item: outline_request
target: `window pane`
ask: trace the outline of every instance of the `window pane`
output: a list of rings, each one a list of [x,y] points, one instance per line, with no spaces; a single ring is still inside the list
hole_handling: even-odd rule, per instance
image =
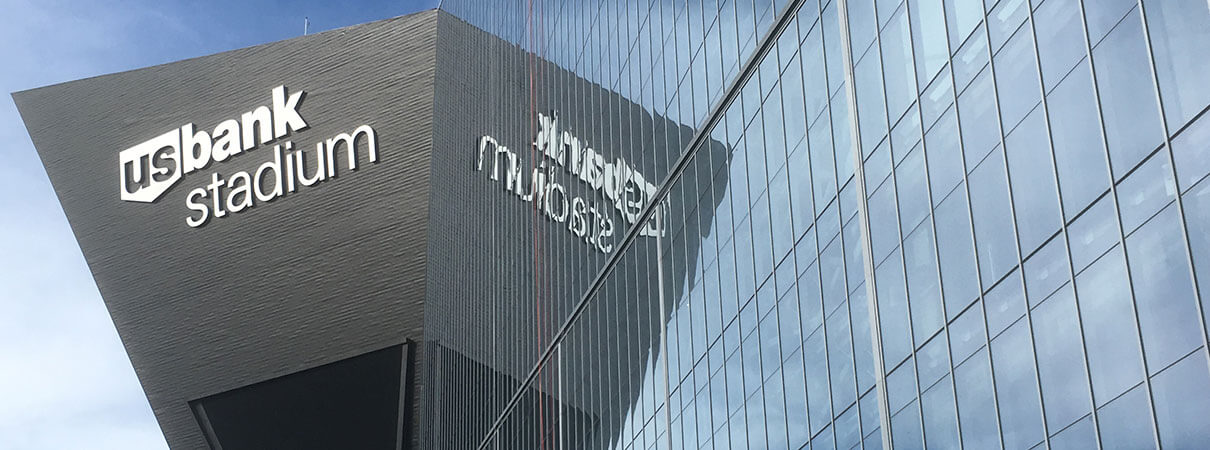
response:
[[[810,424],[813,435],[824,428],[832,419],[826,354],[822,329],[809,336],[804,345],[805,364],[807,376],[807,394]]]
[[[839,308],[827,321],[828,359],[831,377],[832,403],[833,411],[841,411],[850,404],[856,401],[854,370],[851,336],[850,337],[848,311],[844,308]]]
[[[1010,202],[1003,157],[997,149],[973,171],[969,180],[975,233],[982,282],[984,286],[989,286],[1009,271],[1016,263],[1017,256],[1010,207]]]
[[[1172,142],[1172,149],[1179,181],[1182,190],[1187,189],[1210,172],[1210,115],[1204,115],[1174,138]]]
[[[1210,429],[1205,424],[1206,417],[1210,417],[1210,374],[1207,370],[1207,362],[1203,354],[1197,353],[1186,358],[1180,362],[1155,376],[1152,384],[1161,446],[1168,448],[1192,448],[1203,447],[1210,439]]]
[[[1028,254],[1056,232],[1062,226],[1054,174],[1042,111],[1039,107],[1006,138],[1008,164],[1018,229],[1023,254]]]
[[[962,94],[959,98],[959,109],[962,132],[962,141],[967,163],[971,168],[975,165],[1000,142],[1000,131],[997,121],[995,106],[995,98],[990,70],[985,70],[976,79]]]
[[[1095,103],[1095,98],[1087,63],[1082,63],[1049,94],[1047,98],[1056,165],[1059,175],[1059,184],[1062,194],[1062,201],[1068,218],[1073,217],[1109,187],[1109,175]]]
[[[1120,240],[1113,206],[1112,197],[1107,195],[1100,200],[1069,226],[1068,230],[1070,238],[1072,261],[1075,271],[1079,272]]]
[[[1180,227],[1177,209],[1173,204],[1127,239],[1127,248],[1130,261],[1132,278],[1143,337],[1144,348],[1149,368],[1153,371],[1159,370],[1176,360],[1202,343],[1202,331]]]
[[[884,65],[888,115],[892,122],[902,115],[915,98],[916,88],[913,63],[911,57],[911,39],[907,25],[906,8],[900,8],[884,30],[881,37],[882,55]]]
[[[1097,436],[1093,427],[1091,418],[1086,417],[1078,423],[1062,431],[1057,435],[1051,438],[1050,442],[1051,448],[1060,449],[1064,449],[1081,450],[1085,449],[1092,450],[1097,449]]]
[[[887,183],[872,193],[868,202],[869,230],[875,264],[881,263],[892,251],[898,247],[900,238],[897,222],[894,187],[893,183]]]
[[[920,77],[919,85],[922,90],[933,77],[943,66],[948,58],[945,18],[941,0],[909,0],[911,19],[918,73]]]
[[[887,121],[882,86],[882,68],[877,52],[871,52],[857,64],[854,69],[857,99],[858,103],[858,119],[861,137],[860,141],[865,155],[870,154],[887,132]]]
[[[928,196],[928,187],[925,183],[924,160],[924,152],[918,146],[902,160],[903,161],[895,171],[901,226],[904,234],[908,234],[927,217],[931,209]]]
[[[897,414],[891,418],[892,438],[892,444],[894,448],[913,449],[917,449],[922,448],[923,442],[921,434],[921,426],[919,412],[915,406],[915,401],[910,406]]]
[[[992,342],[992,353],[998,403],[1005,448],[1028,448],[1042,441],[1044,435],[1036,380],[1028,324],[1023,319],[1011,327]]]
[[[1143,69],[1149,65],[1141,21],[1135,11],[1107,36],[1104,42],[1093,49],[1093,56],[1102,104],[1102,110],[1115,179],[1124,175],[1160,144],[1163,138],[1152,80],[1150,71]]]
[[[1206,74],[1210,72],[1210,22],[1210,4],[1199,0],[1151,0],[1145,2],[1146,14],[1158,79],[1170,129],[1178,129],[1210,103],[1210,85],[1205,82]]]
[[[946,16],[949,21],[949,31],[951,35],[951,44],[952,48],[956,48],[960,46],[965,38],[969,36],[973,30],[983,18],[983,9],[979,2],[975,1],[953,0],[948,0],[945,2],[946,10]]]
[[[1026,309],[1025,298],[1021,288],[1019,272],[1015,271],[1011,275],[985,295],[984,302],[986,306],[986,312],[989,334],[995,336],[1015,322],[1025,314]]]
[[[1080,325],[1072,289],[1065,288],[1038,306],[1033,313],[1035,341],[1043,402],[1046,408],[1047,423],[1050,430],[1058,430],[1091,411],[1090,394],[1084,362]]]
[[[989,7],[990,11],[988,16],[989,30],[991,36],[993,50],[998,50],[1008,38],[1028,17],[1029,2],[1022,0],[1006,0],[1002,1],[991,1],[986,3],[995,4],[994,8]]]
[[[1020,29],[994,57],[996,73],[997,90],[1000,94],[999,98],[1003,125],[1006,132],[1013,129],[1018,122],[1041,100],[1041,93],[1038,81],[1036,57],[1033,51],[1032,31],[1026,26]],[[1028,8],[1028,4],[1022,0],[1021,12]]]
[[[857,373],[858,393],[870,387],[874,386],[874,379],[875,375],[872,338],[869,321],[870,316],[868,299],[864,289],[859,289],[850,299],[850,314],[852,322],[853,343]]]
[[[1145,386],[1140,385],[1101,408],[1098,412],[1098,417],[1102,443],[1104,449],[1125,450],[1155,447],[1149,403]]]
[[[958,447],[958,441],[957,418],[955,414],[954,396],[948,376],[942,382],[937,384],[922,394],[923,415],[926,440],[926,448],[933,449],[953,449]]]
[[[983,312],[977,303],[962,314],[950,324],[949,329],[954,365],[960,364],[986,344],[987,337],[985,333]]]
[[[904,239],[904,255],[906,263],[906,275],[908,286],[908,297],[910,302],[912,325],[917,346],[940,329],[945,318],[941,302],[933,235],[931,226],[924,225]]]
[[[1176,187],[1172,177],[1172,168],[1168,161],[1168,155],[1163,151],[1152,156],[1138,169],[1121,182],[1118,188],[1118,194],[1123,230],[1128,234],[1173,200],[1176,192]]]
[[[1083,2],[1087,19],[1091,42],[1095,45],[1120,21],[1127,12],[1133,10],[1137,0],[1098,0]]]
[[[1084,321],[1085,336],[1094,394],[1098,404],[1103,404],[1142,380],[1142,362],[1139,350],[1124,262],[1121,251],[1119,247],[1106,255],[1077,277],[1077,292],[1080,303],[1080,311]]]
[[[1025,279],[1027,296],[1031,307],[1044,300],[1063,284],[1070,280],[1067,263],[1068,261],[1064,238],[1060,236],[1047,243],[1044,247],[1025,261]]]
[[[958,49],[953,59],[954,82],[959,91],[966,89],[967,85],[988,65],[987,40],[981,27],[969,40]],[[961,3],[969,3],[963,0],[955,0]]]
[[[888,368],[896,364],[908,355],[912,349],[912,340],[910,334],[909,314],[907,300],[904,290],[904,276],[897,252],[894,257],[888,260],[879,267],[876,274],[877,282],[878,302],[884,358]]]
[[[930,341],[916,354],[917,370],[919,374],[919,382],[921,389],[928,389],[950,371],[947,341],[944,336],[940,336]]]
[[[971,359],[955,370],[955,377],[963,447],[977,449],[1000,447],[996,426],[996,415],[987,413],[995,410],[990,369],[986,357],[986,352],[980,351]]]
[[[938,235],[947,237],[938,241],[943,291],[947,310],[952,315],[957,314],[967,304],[978,295],[977,276],[973,258],[974,248],[970,238],[971,230],[967,210],[965,193],[959,189],[937,208],[935,218]]]
[[[1079,0],[1047,0],[1040,5],[1034,15],[1034,22],[1037,34],[1039,54],[1043,79],[1048,90],[1054,87],[1086,54]]]
[[[1201,298],[1206,299],[1210,298],[1210,182],[1203,181],[1183,196],[1189,242],[1192,252]],[[1202,300],[1204,305],[1207,300]]]

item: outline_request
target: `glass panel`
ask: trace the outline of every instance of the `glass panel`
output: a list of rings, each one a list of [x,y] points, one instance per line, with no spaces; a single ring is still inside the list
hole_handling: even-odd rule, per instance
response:
[[[984,301],[986,312],[989,334],[995,336],[1025,314],[1026,308],[1024,293],[1022,291],[1019,272],[1014,271],[1011,275],[985,295]]]
[[[1044,433],[1036,379],[1034,369],[1032,345],[1027,321],[1023,320],[1018,322],[992,341],[992,353],[999,412],[1005,448],[1028,448],[1043,440]]]
[[[1210,376],[1204,354],[1200,352],[1190,356],[1155,376],[1152,384],[1156,413],[1156,420],[1159,431],[1161,445],[1166,448],[1192,448],[1203,447],[1210,439],[1210,428],[1206,427],[1205,418],[1210,416]]]
[[[996,415],[987,413],[995,410],[991,375],[986,353],[981,350],[974,357],[955,369],[955,382],[957,393],[963,447],[975,449],[999,448],[1000,444],[997,433]]]
[[[1033,312],[1034,329],[1039,375],[1049,430],[1059,430],[1091,410],[1090,394],[1084,362],[1080,324],[1072,288],[1065,288],[1039,306]]]
[[[1011,178],[1014,207],[1023,255],[1030,253],[1056,232],[1061,227],[1061,218],[1049,143],[1047,138],[1042,108],[1034,110],[1006,139],[1009,173]]]
[[[979,2],[974,1],[954,0],[946,0],[945,4],[946,10],[946,14],[949,24],[949,32],[951,36],[951,48],[958,48],[962,43],[971,33],[974,29],[983,19],[983,9]]]
[[[1183,196],[1189,242],[1192,252],[1201,298],[1205,299],[1210,298],[1210,182],[1203,181]],[[1202,300],[1204,305],[1207,300]]]
[[[1061,81],[1069,72],[1086,54],[1082,20],[1080,14],[1081,6],[1079,0],[1045,0],[1034,13],[1034,21],[1038,42],[1038,49],[1043,80],[1048,91]]]
[[[947,341],[943,335],[929,341],[916,355],[917,367],[921,389],[928,389],[935,383],[950,371]]]
[[[785,382],[787,431],[790,445],[795,446],[801,446],[809,438],[808,433],[806,394],[806,383],[801,352],[796,352],[785,364],[783,374]]]
[[[1093,385],[1094,397],[1100,405],[1141,381],[1143,375],[1141,358],[1132,309],[1132,302],[1127,281],[1125,267],[1120,246],[1106,255],[1077,277],[1077,288]]]
[[[958,190],[937,208],[935,218],[938,235],[947,237],[938,241],[943,290],[946,307],[950,315],[957,314],[961,309],[978,295],[977,275],[973,256],[974,248],[970,238],[971,232],[964,191]]]
[[[1176,188],[1172,176],[1172,169],[1168,161],[1168,155],[1164,152],[1160,152],[1150,158],[1134,172],[1121,182],[1118,188],[1118,194],[1122,224],[1125,233],[1129,234],[1136,228],[1169,203],[1175,198]]]
[[[964,153],[969,166],[973,167],[1000,142],[1000,131],[997,120],[995,105],[996,100],[993,89],[991,71],[986,69],[976,79],[962,94],[959,98],[959,110],[962,132],[962,141]]]
[[[849,329],[848,309],[840,308],[828,319],[826,328],[827,332],[828,358],[831,380],[832,401],[833,411],[840,411],[856,400],[854,368],[851,337]]]
[[[908,286],[908,296],[910,303],[912,325],[917,346],[940,329],[945,318],[941,301],[932,228],[926,225],[920,227],[904,240],[904,255],[906,263],[906,275]]]
[[[1003,157],[998,148],[981,164],[972,173],[969,181],[975,233],[981,276],[984,286],[990,286],[1008,272],[1017,263],[1017,257],[1009,195]]]
[[[892,444],[894,448],[901,449],[922,449],[923,441],[921,434],[921,427],[919,411],[915,406],[915,401],[910,406],[895,415],[891,418],[892,438]]]
[[[1042,98],[1037,74],[1036,57],[1033,51],[1033,41],[1031,31],[1027,25],[1021,28],[994,57],[997,89],[1000,94],[999,99],[1003,125],[1006,132],[1013,129],[1017,123],[1029,113]],[[1007,2],[1020,1],[1022,13],[1029,7],[1025,0],[1005,0]]]
[[[953,390],[952,392],[948,377],[922,394],[926,447],[932,449],[951,449],[958,448],[958,440],[957,419],[955,415]]]
[[[986,36],[981,27],[956,53],[952,61],[954,81],[959,91],[964,90],[974,77],[982,71],[988,64],[988,53]],[[969,3],[963,0],[958,0],[959,3]]]
[[[1210,85],[1205,82],[1206,74],[1210,72],[1210,28],[1205,25],[1210,22],[1210,4],[1199,0],[1149,0],[1144,3],[1157,75],[1169,126],[1173,130],[1178,129],[1210,103]]]
[[[898,247],[900,240],[897,224],[895,197],[892,183],[886,183],[873,193],[868,201],[869,231],[875,263],[881,263],[892,251]]]
[[[1062,431],[1057,435],[1051,438],[1050,443],[1052,449],[1070,449],[1074,450],[1081,449],[1093,450],[1097,449],[1097,437],[1090,417],[1086,417],[1078,423]]]
[[[949,329],[953,361],[959,365],[964,360],[986,344],[987,337],[985,333],[983,312],[977,302],[976,305],[964,312],[950,324]],[[950,314],[958,314],[953,312]]]
[[[898,203],[902,230],[904,234],[910,233],[926,218],[930,211],[928,187],[925,183],[924,158],[924,153],[918,146],[906,156],[895,172],[896,178]]]
[[[1113,27],[1119,23],[1127,12],[1133,10],[1137,0],[1097,0],[1095,1],[1084,1],[1085,13],[1087,17],[1089,37],[1094,45],[1102,39]]]
[[[1098,410],[1098,417],[1102,443],[1104,449],[1124,450],[1156,447],[1152,426],[1149,402],[1145,386],[1141,384]]]
[[[910,332],[909,313],[906,295],[904,291],[904,274],[897,252],[894,256],[876,270],[879,313],[884,358],[888,368],[892,367],[908,355],[913,347]]]
[[[1048,243],[1025,262],[1025,279],[1027,296],[1032,307],[1048,297],[1060,286],[1070,280],[1067,264],[1068,260],[1065,245],[1065,241],[1061,235]]]
[[[1173,205],[1154,218],[1126,240],[1135,296],[1143,337],[1144,348],[1149,368],[1154,372],[1159,370],[1176,360],[1202,343],[1202,331],[1184,246],[1177,208]]]
[[[948,58],[948,51],[944,10],[941,0],[910,0],[909,4],[912,23],[913,38],[916,58],[920,89],[924,88],[938,71],[943,67]]]
[[[871,52],[857,64],[854,69],[857,99],[858,120],[861,137],[860,141],[865,155],[871,153],[887,132],[886,114],[882,86],[882,68],[877,52]]]
[[[1047,99],[1056,166],[1058,171],[1063,204],[1067,218],[1073,217],[1109,187],[1109,175],[1091,79],[1087,63],[1081,64],[1048,95]]]
[[[1142,23],[1135,12],[1129,17],[1110,33],[1102,43],[1093,49],[1093,57],[1102,105],[1102,110],[1115,179],[1120,178],[1160,144],[1163,138],[1150,70],[1139,70],[1149,66],[1149,61],[1142,31]]]
[[[1068,227],[1070,239],[1072,262],[1077,273],[1097,258],[1120,240],[1111,196],[1106,196],[1100,200]]]
[[[1027,20],[1029,4],[1024,0],[1004,0],[987,2],[995,5],[988,16],[989,30],[991,37],[993,50],[997,50],[1020,25]]]
[[[913,63],[911,57],[911,38],[907,23],[906,8],[899,8],[883,32],[881,38],[883,65],[884,65],[888,116],[893,121],[902,115],[915,98],[916,88]]]
[[[1210,115],[1204,115],[1179,134],[1172,142],[1172,149],[1180,185],[1182,190],[1187,189],[1205,176],[1210,170]]]

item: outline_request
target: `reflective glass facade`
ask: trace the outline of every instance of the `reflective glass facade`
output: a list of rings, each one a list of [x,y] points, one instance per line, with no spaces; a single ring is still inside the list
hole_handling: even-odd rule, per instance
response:
[[[425,439],[431,446],[457,442],[502,449],[521,448],[1196,448],[1210,441],[1210,366],[1204,286],[1210,279],[1210,86],[1210,5],[1201,0],[516,0],[508,2],[446,0],[441,8],[511,44],[489,49],[481,70],[512,74],[483,80],[492,91],[524,93],[533,105],[563,105],[563,117],[579,117],[577,135],[625,155],[655,188],[640,200],[634,221],[619,221],[608,253],[544,240],[549,227],[506,217],[492,222],[530,237],[535,264],[521,290],[499,288],[482,301],[524,305],[526,316],[483,325],[471,339],[490,343],[490,362],[508,381],[480,384],[471,365],[433,365],[428,408],[454,397],[479,399],[475,421],[433,420]],[[547,106],[530,106],[530,121],[503,132],[528,145]],[[430,343],[454,339],[428,334]]]

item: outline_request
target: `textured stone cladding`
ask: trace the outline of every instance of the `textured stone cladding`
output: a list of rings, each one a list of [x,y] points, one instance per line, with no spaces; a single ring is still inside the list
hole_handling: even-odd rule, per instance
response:
[[[436,11],[427,12],[164,65],[19,92],[15,99],[153,409],[172,448],[205,448],[205,441],[187,405],[188,401],[422,337],[432,124]],[[119,200],[119,152],[188,123],[209,131],[222,121],[271,103],[271,89],[279,85],[308,94],[299,110],[310,126],[285,138],[314,152],[314,144],[368,123],[378,134],[379,162],[340,172],[338,177],[196,228],[187,227],[185,197],[190,190],[208,184],[211,174],[251,171],[274,157],[271,143],[188,175],[153,204]],[[413,429],[424,418],[414,414]]]

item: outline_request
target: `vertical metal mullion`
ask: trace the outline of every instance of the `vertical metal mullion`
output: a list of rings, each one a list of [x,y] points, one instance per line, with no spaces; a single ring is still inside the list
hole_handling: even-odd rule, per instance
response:
[[[914,319],[911,315],[912,307],[912,301],[908,287],[906,257],[903,244],[904,238],[904,233],[899,202],[896,163],[894,159],[891,138],[891,132],[892,126],[886,91],[886,72],[885,61],[883,57],[881,36],[883,27],[879,18],[877,2],[872,2],[875,25],[875,43],[880,70],[879,80],[882,84],[883,117],[887,132],[885,138],[891,163],[890,180],[890,189],[894,199],[895,221],[899,251],[899,256],[898,260],[903,276],[902,288],[904,293],[905,305],[908,312],[908,331],[911,347],[910,357],[914,380],[916,399],[916,408],[920,418],[918,424],[923,442],[927,442],[927,431],[924,426],[923,389],[920,382],[916,355],[917,349]],[[908,6],[906,1],[902,3],[906,20]],[[913,84],[915,84],[914,57],[913,59]],[[859,157],[864,160],[864,148]],[[876,265],[878,261],[872,261],[871,265]],[[868,200],[862,203],[868,206]],[[882,330],[876,330],[880,336]],[[871,250],[870,258],[874,258]],[[911,27],[909,22],[909,37]],[[955,423],[957,417],[955,413]],[[876,314],[881,315],[880,311]]]
[[[1122,253],[1122,259],[1126,266],[1125,276],[1130,289],[1131,299],[1131,309],[1138,344],[1138,349],[1144,371],[1143,376],[1143,384],[1147,392],[1153,437],[1156,448],[1161,448],[1154,398],[1151,385],[1151,379],[1143,345],[1143,338],[1134,295],[1133,277],[1130,272],[1129,259],[1124,230],[1121,220],[1120,208],[1118,204],[1117,183],[1113,170],[1113,162],[1108,150],[1109,142],[1103,116],[1098,121],[1101,129],[1101,137],[1105,145],[1104,155],[1110,175],[1110,194],[1115,206],[1115,221],[1118,231]],[[1095,59],[1093,55],[1091,39],[1087,29],[1087,13],[1084,0],[1079,0],[1086,47],[1088,58],[1095,104],[1098,116],[1103,115],[1100,88],[1095,68]],[[1093,393],[1093,410],[1097,410],[1097,404],[1094,387],[1090,383],[1090,389]],[[1139,20],[1143,20],[1140,10]]]
[[[822,256],[823,248],[820,244],[821,240],[816,232],[817,247],[817,278],[821,288],[818,301],[820,306],[821,316],[821,323],[819,329],[822,334],[824,350],[824,363],[828,382],[826,387],[828,391],[828,398],[827,398],[829,414],[826,419],[829,425],[824,427],[825,430],[830,429],[835,443],[835,431],[834,420],[836,416],[833,399],[834,395],[831,388],[831,364],[827,328],[827,320],[828,312],[822,289],[823,285],[823,277]],[[837,238],[841,244],[842,261],[844,260],[843,249],[843,224],[842,215],[839,209],[839,174],[836,174],[834,156],[831,169],[834,174],[833,186],[837,186],[836,193],[838,232]],[[820,19],[820,33],[821,57],[826,68],[827,60],[827,37],[823,27],[824,9],[825,5],[820,2],[816,2]],[[827,106],[825,107],[828,114],[829,136],[832,132],[831,93],[827,71],[824,69],[824,88]],[[830,141],[834,142],[834,137],[830,137]],[[810,440],[814,440],[815,436],[813,434]],[[755,11],[752,18],[755,20]],[[817,224],[820,218],[816,217]]]
[[[989,38],[989,73],[993,86],[993,96],[996,106],[997,127],[999,134],[1002,161],[1004,165],[1003,177],[1009,198],[1008,204],[1011,217],[1014,237],[1013,241],[1017,256],[1017,269],[1020,273],[1019,286],[1025,300],[1025,318],[1028,329],[1031,357],[1034,367],[1034,381],[1037,387],[1037,399],[1041,414],[1043,433],[1043,443],[1046,448],[1050,448],[1050,432],[1046,417],[1045,401],[1042,396],[1040,373],[1038,369],[1037,351],[1031,309],[1027,298],[1023,263],[1024,257],[1021,247],[1020,231],[1016,223],[1017,215],[1009,161],[1004,118],[1001,111],[999,84],[995,76],[995,63]],[[1033,23],[1032,5],[1027,2],[1028,20],[1020,26],[1013,34],[1025,32],[1024,28],[1028,27],[1035,64],[1035,73],[1040,95],[1039,105],[1034,105],[1035,109],[1041,106],[1043,114],[1046,114],[1046,104],[1041,99],[1045,97],[1044,84],[1041,79],[1040,62]],[[991,351],[989,330],[989,356]],[[985,25],[985,32],[990,32]],[[1023,122],[1024,118],[1014,126]],[[997,398],[1000,393],[997,388]],[[1049,124],[1047,129],[1049,137]]]
[[[850,149],[855,162],[854,171],[854,181],[858,199],[857,208],[861,241],[868,311],[875,372],[875,388],[877,393],[880,417],[882,448],[892,448],[889,406],[887,396],[884,363],[881,338],[874,265],[870,232],[868,200],[865,183],[864,164],[857,105],[854,66],[851,44],[847,0],[838,0],[835,4],[838,10],[840,42],[845,81],[845,95],[847,102],[851,138]],[[837,209],[841,216],[841,237],[843,241],[843,213],[839,207],[840,189],[837,188]],[[861,393],[859,388],[857,398],[859,403]],[[837,185],[841,176],[837,171]],[[829,119],[833,118],[829,106]],[[846,284],[846,297],[849,292]],[[864,442],[864,435],[859,438]],[[831,96],[829,91],[829,104]]]
[[[1183,195],[1176,169],[1176,164],[1166,112],[1164,106],[1164,100],[1159,85],[1158,68],[1156,64],[1150,33],[1150,28],[1147,21],[1145,4],[1140,0],[1138,3],[1151,71],[1152,79],[1155,85],[1155,92],[1160,114],[1161,123],[1164,131],[1164,145],[1169,158],[1174,185],[1176,186],[1175,202],[1178,209],[1184,246],[1189,264],[1189,272],[1193,286],[1194,301],[1199,313],[1198,317],[1201,328],[1203,340],[1203,352],[1210,358],[1210,347],[1206,344],[1210,343],[1205,316],[1205,307],[1202,302],[1197,275],[1194,265],[1192,246],[1188,238],[1188,221],[1183,203]]]
[[[1091,405],[1090,417],[1095,434],[1099,427],[1099,420],[1095,403],[1091,394],[1092,384],[1092,372],[1087,353],[1087,343],[1084,338],[1085,334],[1084,322],[1080,306],[1079,294],[1076,289],[1074,264],[1071,257],[1069,236],[1068,232],[1066,208],[1062,200],[1061,180],[1059,175],[1057,159],[1051,125],[1048,93],[1046,87],[1046,81],[1043,77],[1036,26],[1033,28],[1033,35],[1038,77],[1042,90],[1043,96],[1041,105],[1047,136],[1047,141],[1051,163],[1052,175],[1056,181],[1055,186],[1059,208],[1061,233],[1051,239],[1061,239],[1064,247],[1064,255],[1066,256],[1070,287],[1074,303],[1078,330],[1080,334],[1081,357],[1085,371],[1085,378],[1089,388],[1088,395]],[[1029,10],[1029,19],[1032,25],[1034,21],[1034,11],[1031,4]],[[1033,310],[1026,291],[1026,302],[1027,310]],[[1040,364],[1038,364],[1039,389],[1040,393],[1043,389],[1040,380]],[[1098,449],[1103,448],[1097,432],[1096,445]],[[1024,269],[1023,261],[1021,268],[1024,282]],[[1037,363],[1036,343],[1035,345],[1035,363]],[[1087,54],[1085,58],[1091,60],[1091,56]],[[1071,70],[1063,76],[1070,76]],[[1045,411],[1045,404],[1043,399],[1043,411]]]
[[[964,447],[962,437],[962,422],[960,418],[960,409],[954,373],[956,365],[953,360],[953,353],[948,330],[948,326],[950,321],[948,307],[945,300],[944,285],[944,276],[941,269],[940,254],[934,208],[935,203],[932,188],[931,175],[928,169],[929,154],[925,140],[926,128],[920,106],[919,75],[915,61],[915,47],[910,41],[908,47],[911,58],[911,71],[913,79],[913,95],[916,99],[914,109],[917,116],[920,141],[918,145],[924,165],[925,185],[927,196],[929,200],[927,219],[933,239],[933,254],[938,284],[938,292],[943,314],[942,331],[945,335],[938,338],[945,339],[947,347],[946,353],[949,367],[950,389],[953,396],[953,409],[958,440],[959,450]],[[909,33],[909,37],[914,35],[911,10],[906,0],[903,4],[905,18]],[[907,114],[913,114],[911,106]],[[955,100],[954,108],[956,113],[957,104]]]
[[[974,252],[974,263],[976,270],[976,282],[979,290],[977,298],[978,306],[982,316],[982,322],[985,331],[987,362],[991,379],[992,396],[996,419],[997,439],[1002,449],[1004,445],[1001,412],[999,405],[999,396],[996,387],[996,371],[992,359],[991,342],[991,331],[987,324],[986,307],[984,296],[985,289],[982,279],[982,268],[978,257],[979,247],[974,223],[969,181],[969,169],[965,153],[965,145],[962,141],[963,132],[962,125],[962,115],[959,110],[957,86],[953,81],[953,68],[952,63],[946,66],[950,79],[954,113],[958,128],[958,137],[959,157],[962,162],[962,181],[959,187],[964,191],[971,232],[971,242]],[[993,99],[995,85],[992,43],[990,36],[990,25],[987,20],[987,12],[986,7],[983,12],[984,36],[988,43],[987,48],[988,64],[986,68],[993,84]],[[944,24],[947,37],[946,41],[947,55],[953,55],[949,49],[948,28],[948,20]],[[999,129],[999,100],[995,99],[997,123]],[[1000,148],[1003,152],[1003,143]]]

